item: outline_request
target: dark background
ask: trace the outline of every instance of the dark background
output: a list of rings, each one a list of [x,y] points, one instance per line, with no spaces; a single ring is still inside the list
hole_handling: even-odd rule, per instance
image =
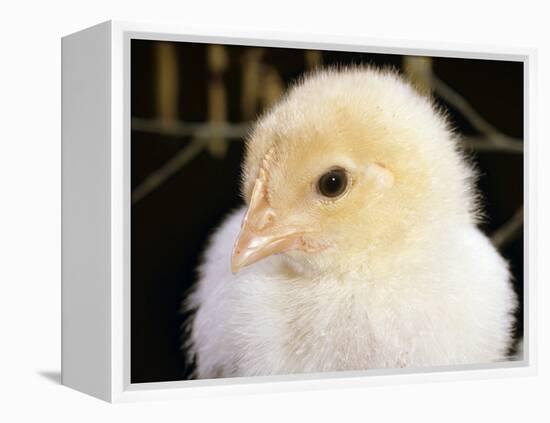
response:
[[[220,141],[226,148],[225,153],[204,148],[182,167],[168,165],[171,171],[145,195],[134,195],[176,156],[191,143],[192,136],[177,123],[202,124],[212,120],[208,92],[215,85],[224,87],[225,120],[236,125],[254,119],[242,107],[244,58],[251,47],[223,46],[225,61],[222,72],[209,62],[209,44],[159,42],[144,40],[131,40],[131,102],[132,124],[131,147],[131,182],[133,193],[131,219],[131,383],[168,381],[184,379],[188,373],[181,352],[181,301],[196,279],[195,269],[208,236],[229,211],[241,204],[238,187],[243,149],[242,137],[225,135]],[[431,63],[434,74],[467,100],[484,118],[505,135],[523,139],[523,63],[500,61],[432,58]],[[523,204],[523,153],[507,151],[477,151],[469,149],[480,173],[478,186],[483,196],[486,218],[481,227],[489,236],[506,224]],[[264,48],[261,55],[260,74],[272,79],[260,87],[270,87],[275,91],[288,85],[313,65],[303,49]],[[371,64],[404,70],[404,56],[323,51],[313,56],[317,65],[346,64]],[[514,286],[523,304],[523,231],[521,227],[499,250],[509,260],[514,277]],[[462,113],[434,93],[435,99],[449,111],[451,121],[461,134],[476,135],[476,131]],[[165,75],[178,81],[170,95],[176,99],[167,107],[159,97],[159,82]],[[523,336],[523,305],[518,311],[517,337]],[[259,101],[254,114],[261,112],[267,101]]]

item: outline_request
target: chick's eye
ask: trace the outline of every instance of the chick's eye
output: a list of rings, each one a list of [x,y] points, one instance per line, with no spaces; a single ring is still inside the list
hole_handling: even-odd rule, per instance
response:
[[[344,169],[339,168],[335,168],[330,170],[321,176],[318,181],[317,186],[318,192],[322,195],[329,198],[334,198],[340,196],[346,189],[348,182],[346,173]]]

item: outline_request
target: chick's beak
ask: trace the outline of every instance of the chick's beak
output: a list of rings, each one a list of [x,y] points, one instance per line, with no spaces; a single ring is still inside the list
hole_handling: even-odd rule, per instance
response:
[[[296,227],[282,225],[281,216],[270,206],[267,196],[265,172],[262,168],[254,186],[249,207],[243,220],[241,230],[233,249],[231,264],[233,274],[237,273],[241,268],[256,262],[271,255],[287,251],[306,248],[306,244],[302,237],[305,232]]]

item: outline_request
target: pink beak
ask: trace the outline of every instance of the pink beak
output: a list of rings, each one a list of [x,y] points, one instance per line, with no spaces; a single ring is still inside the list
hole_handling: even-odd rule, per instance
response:
[[[233,249],[231,264],[232,272],[236,273],[242,268],[271,255],[297,249],[310,250],[303,236],[306,232],[291,226],[282,226],[279,221],[281,217],[270,205],[268,201],[266,183],[267,179],[265,170],[262,168],[254,186],[249,207],[243,220],[241,230]]]

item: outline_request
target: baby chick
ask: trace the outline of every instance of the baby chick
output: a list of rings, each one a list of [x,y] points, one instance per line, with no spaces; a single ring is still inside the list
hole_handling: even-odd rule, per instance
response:
[[[198,378],[205,378],[484,363],[506,359],[516,301],[507,264],[476,226],[477,207],[472,168],[457,149],[457,140],[434,105],[394,73],[366,68],[321,71],[303,79],[268,113],[259,120],[248,140],[243,170],[242,193],[247,206],[231,214],[213,236],[203,259],[197,288],[187,301],[187,309],[196,309],[190,340],[196,359]]]

